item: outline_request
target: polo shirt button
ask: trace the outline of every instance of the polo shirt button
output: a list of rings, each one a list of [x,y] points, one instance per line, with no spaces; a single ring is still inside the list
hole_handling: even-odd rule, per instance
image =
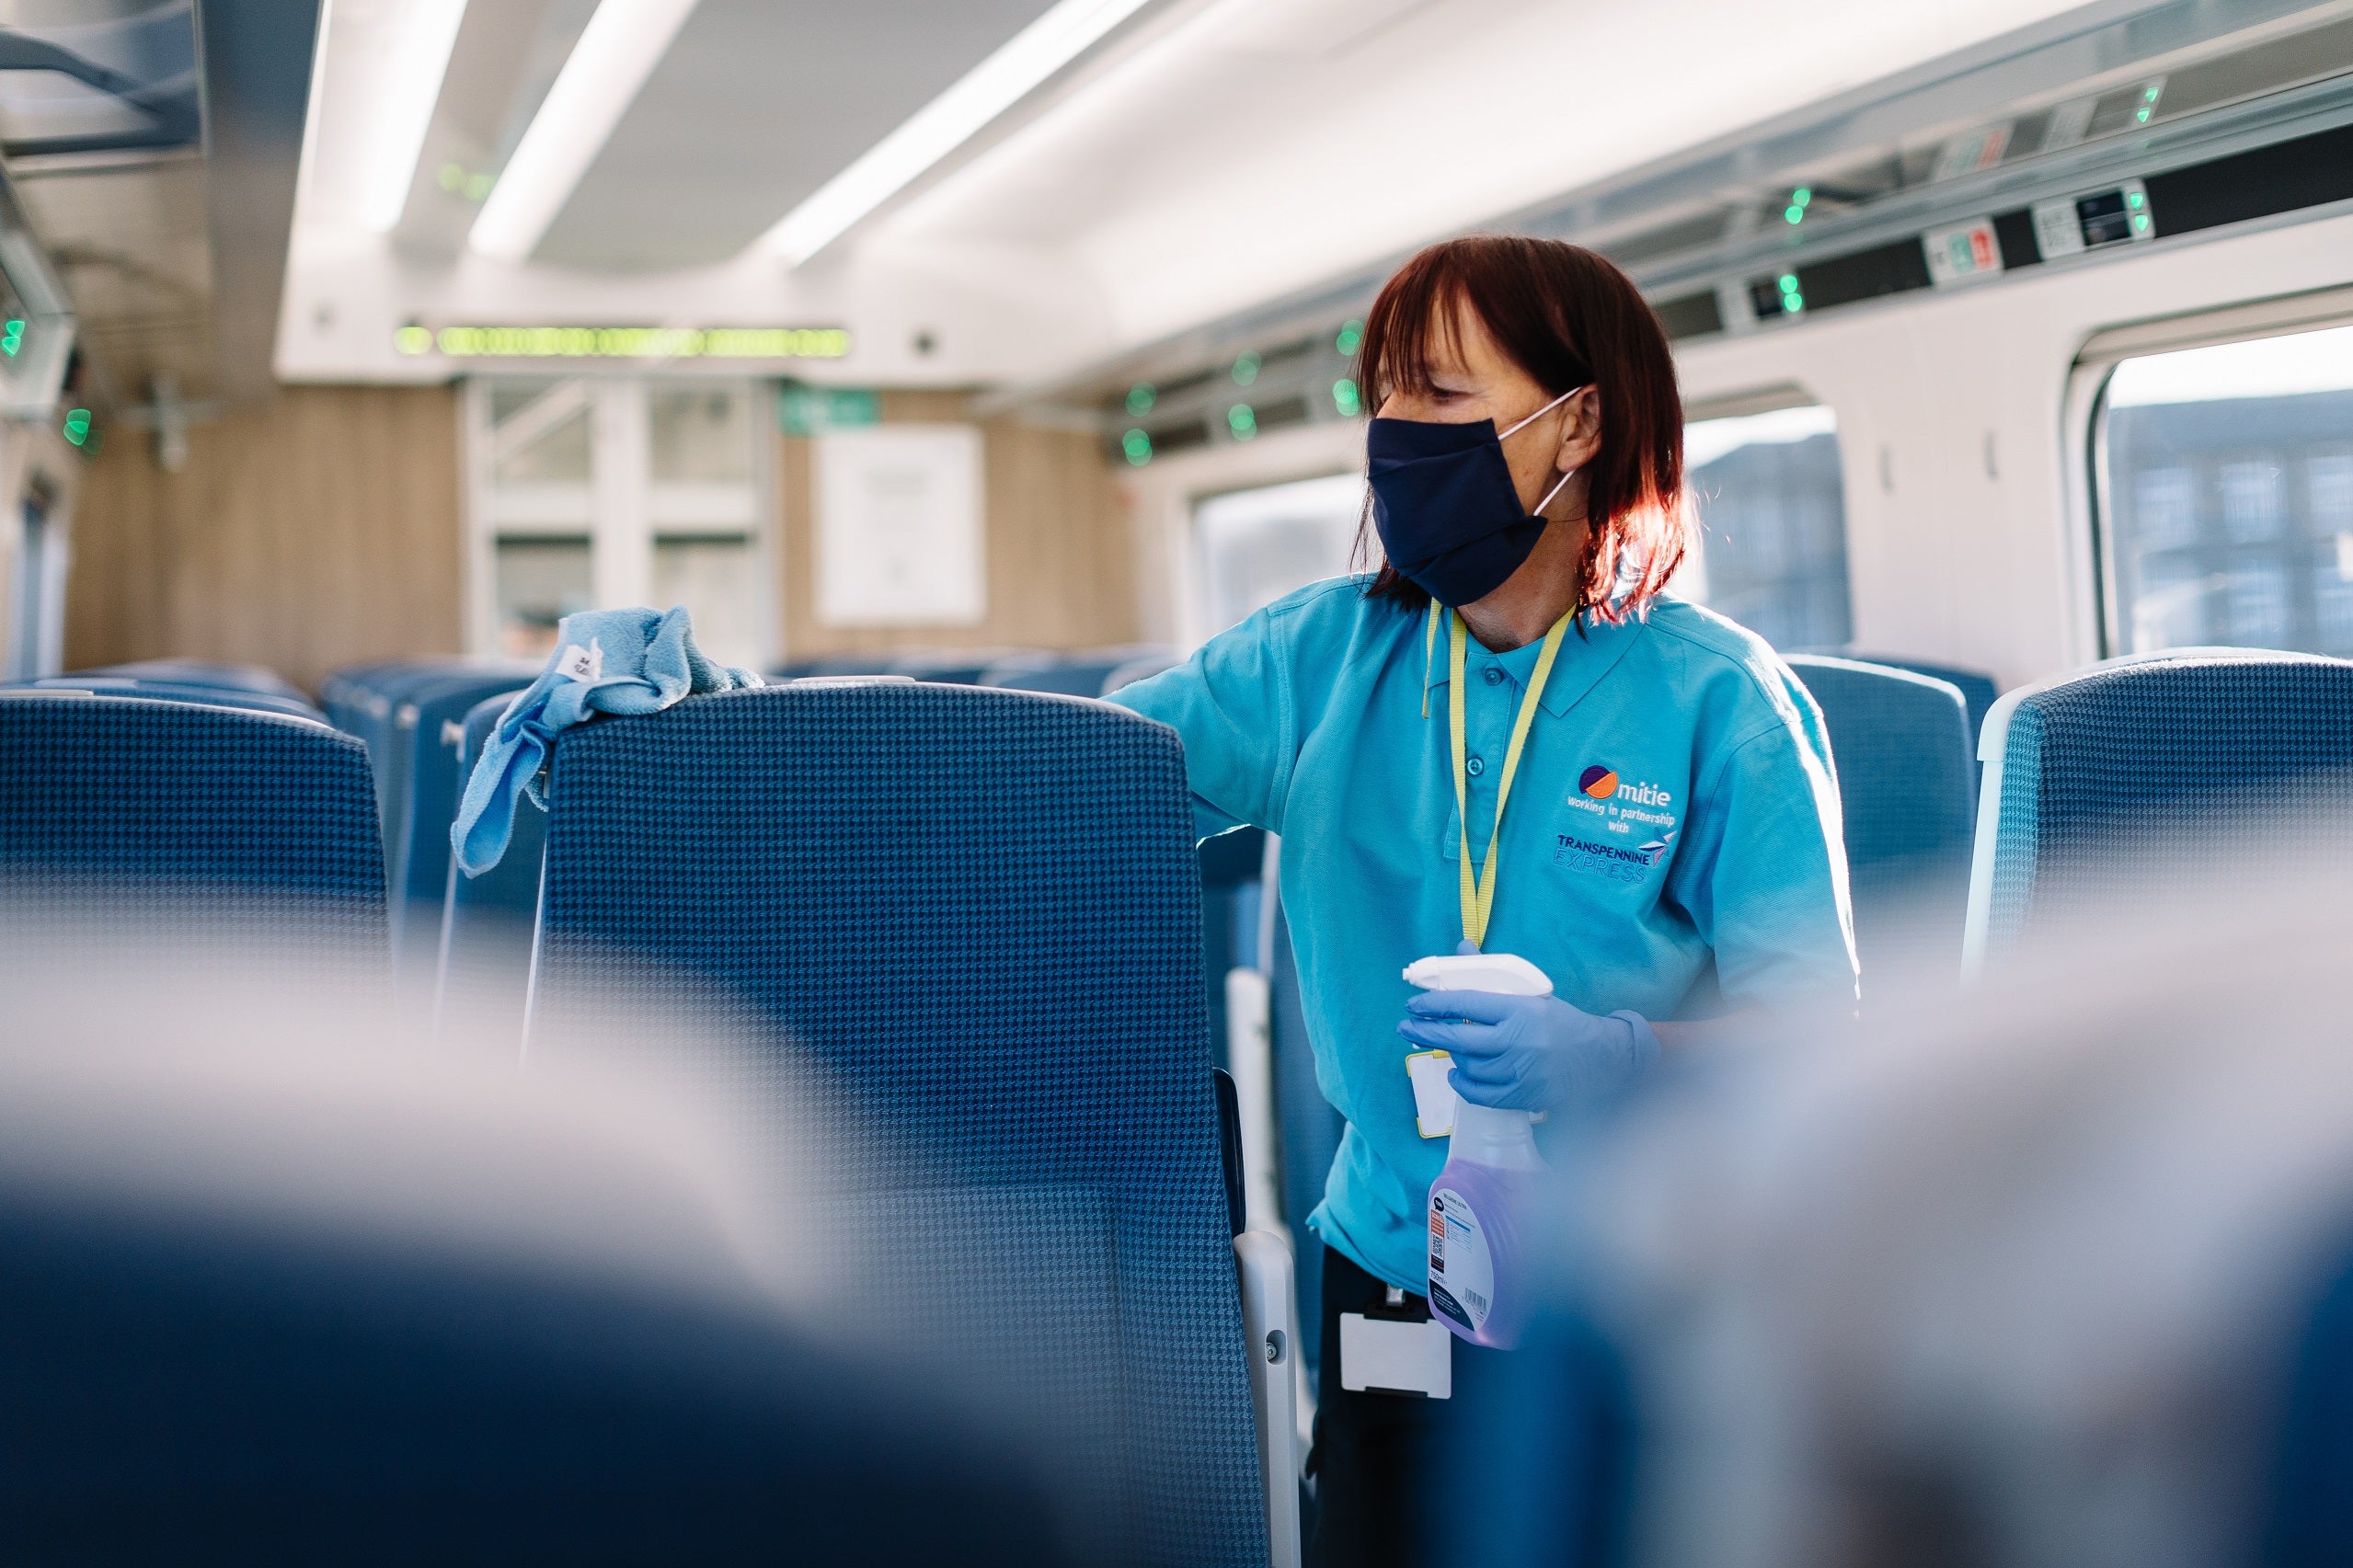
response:
[[[1467,759],[1465,766],[1468,774],[1475,777],[1482,775],[1485,770],[1483,760],[1476,756],[1472,756]]]
[[[1505,673],[1499,667],[1490,666],[1484,671],[1484,679],[1486,684],[1493,686],[1501,684],[1505,678]]]

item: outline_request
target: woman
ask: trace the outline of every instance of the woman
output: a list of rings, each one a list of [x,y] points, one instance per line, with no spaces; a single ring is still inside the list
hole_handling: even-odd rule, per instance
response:
[[[1620,1087],[1695,1027],[1671,1021],[1855,990],[1837,795],[1819,715],[1767,645],[1723,618],[1660,594],[1688,543],[1680,402],[1665,333],[1629,280],[1599,256],[1559,242],[1479,235],[1427,248],[1389,280],[1367,317],[1358,381],[1377,414],[1368,429],[1369,510],[1386,560],[1375,576],[1318,583],[1281,600],[1117,700],[1180,731],[1202,832],[1257,824],[1281,835],[1281,880],[1321,1085],[1348,1125],[1312,1229],[1327,1244],[1316,1448],[1319,1560],[1337,1564],[1437,1561],[1422,1507],[1453,1401],[1348,1390],[1339,1317],[1427,1320],[1426,1201],[1447,1142],[1423,1134],[1405,1059],[1421,1048],[1450,1051],[1453,1089],[1475,1103],[1532,1110],[1567,1109]],[[1468,944],[1528,958],[1553,981],[1550,998],[1409,990],[1405,966]],[[1509,1374],[1509,1354],[1451,1342],[1455,1382]]]

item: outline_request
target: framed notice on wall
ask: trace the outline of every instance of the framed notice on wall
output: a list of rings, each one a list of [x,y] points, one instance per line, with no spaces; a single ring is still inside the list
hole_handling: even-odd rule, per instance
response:
[[[839,627],[974,624],[986,616],[981,450],[979,430],[964,425],[885,424],[822,432],[814,438],[816,476],[816,617],[821,624]]]

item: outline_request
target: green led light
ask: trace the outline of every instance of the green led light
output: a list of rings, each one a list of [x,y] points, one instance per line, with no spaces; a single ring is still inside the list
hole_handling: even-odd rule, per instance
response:
[[[1261,356],[1254,351],[1245,351],[1237,357],[1233,365],[1231,374],[1235,384],[1247,387],[1257,378],[1262,363]]]
[[[2127,202],[2129,207],[2136,210],[2142,208],[2146,201],[2145,193],[2137,190],[2127,192]]]
[[[396,330],[396,347],[401,354],[413,356],[425,353],[433,347],[434,336],[430,330],[420,326],[409,325]]]
[[[1126,395],[1125,404],[1126,410],[1132,416],[1140,417],[1149,412],[1154,406],[1156,398],[1156,390],[1151,383],[1138,383],[1131,388]]]
[[[1791,199],[1793,204],[1802,208],[1809,203],[1813,193],[1810,188],[1801,186],[1794,190]]]
[[[1252,439],[1257,432],[1257,422],[1254,409],[1248,404],[1238,404],[1230,407],[1227,418],[1229,428],[1235,440],[1245,441]]]
[[[495,181],[489,174],[476,173],[466,177],[464,186],[464,193],[467,200],[477,202],[485,200],[494,186]]]
[[[2146,123],[2151,117],[2152,110],[2145,107],[2138,110],[2135,118],[2137,123]]]
[[[1352,379],[1343,378],[1333,383],[1332,394],[1337,412],[1345,417],[1354,417],[1361,411],[1361,401],[1358,387]]]
[[[1335,350],[1344,356],[1354,355],[1361,344],[1363,334],[1363,324],[1361,320],[1351,319],[1343,326],[1335,338]]]
[[[1141,466],[1152,461],[1153,452],[1151,441],[1147,432],[1141,429],[1131,429],[1121,437],[1121,448],[1130,464]]]
[[[2144,97],[2148,102],[2152,104],[2159,99],[2162,87],[2156,85],[2152,85],[2145,89]]]
[[[466,177],[465,170],[455,162],[444,162],[437,171],[437,184],[445,191],[455,193],[464,187]]]
[[[63,434],[70,443],[78,447],[86,443],[91,434],[91,414],[86,408],[75,408],[68,411],[63,419]]]
[[[2146,213],[2134,214],[2132,221],[2132,225],[2136,233],[2148,233],[2151,229],[2151,219]]]
[[[1783,303],[1785,313],[1795,314],[1802,311],[1804,307],[1804,300],[1801,294],[1795,292],[1787,292],[1783,297]]]
[[[1785,210],[1785,218],[1786,223],[1793,225],[1800,223],[1804,216],[1804,209],[1794,204]]]
[[[11,318],[6,321],[4,327],[0,327],[0,355],[14,358],[20,352],[27,326],[26,321],[20,318]]]
[[[1793,273],[1785,273],[1778,280],[1778,287],[1784,294],[1795,293],[1799,288],[1798,278]]]

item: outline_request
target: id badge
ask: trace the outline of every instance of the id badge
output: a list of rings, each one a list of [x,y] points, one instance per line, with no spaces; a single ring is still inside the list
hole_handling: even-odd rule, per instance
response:
[[[1435,1316],[1418,1322],[1370,1317],[1362,1313],[1340,1314],[1340,1373],[1344,1390],[1442,1399],[1452,1398],[1452,1333]]]
[[[1451,1054],[1440,1049],[1411,1053],[1405,1059],[1415,1098],[1418,1127],[1420,1137],[1426,1139],[1451,1137],[1455,1118],[1457,1096],[1448,1079],[1452,1065]]]

